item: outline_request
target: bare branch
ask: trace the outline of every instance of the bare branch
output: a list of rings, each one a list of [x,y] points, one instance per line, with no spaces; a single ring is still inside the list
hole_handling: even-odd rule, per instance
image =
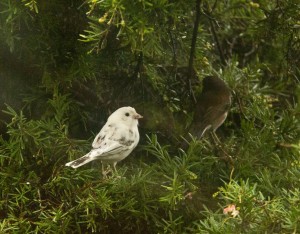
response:
[[[196,16],[194,24],[192,40],[190,54],[188,71],[187,78],[187,83],[188,89],[190,93],[191,97],[196,104],[196,99],[194,93],[192,89],[191,81],[193,77],[194,73],[194,69],[193,65],[195,54],[196,45],[197,39],[198,30],[200,19],[200,15],[201,11],[200,10],[201,0],[196,0]]]

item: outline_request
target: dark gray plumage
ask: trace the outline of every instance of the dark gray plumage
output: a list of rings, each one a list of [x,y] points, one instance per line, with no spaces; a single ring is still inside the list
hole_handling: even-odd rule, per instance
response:
[[[231,91],[224,81],[217,77],[211,76],[203,78],[203,87],[202,92],[197,101],[193,124],[191,125],[190,132],[194,135],[199,139],[204,135],[207,130],[215,131],[222,125],[226,118],[231,104]]]

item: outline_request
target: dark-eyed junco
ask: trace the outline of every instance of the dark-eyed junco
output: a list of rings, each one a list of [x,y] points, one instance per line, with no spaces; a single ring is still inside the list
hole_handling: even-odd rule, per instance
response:
[[[226,118],[231,104],[231,91],[224,81],[217,77],[213,76],[208,76],[203,79],[203,87],[201,95],[197,99],[196,109],[194,115],[194,120],[190,128],[190,132],[199,139],[204,135],[206,131],[210,130],[215,131],[222,125]]]

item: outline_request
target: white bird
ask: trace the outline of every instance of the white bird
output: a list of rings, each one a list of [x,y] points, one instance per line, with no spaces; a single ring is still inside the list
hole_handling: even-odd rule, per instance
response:
[[[143,117],[136,112],[135,108],[129,107],[123,107],[118,109],[110,115],[106,123],[98,134],[95,138],[92,144],[93,149],[89,153],[78,159],[67,163],[66,162],[65,166],[69,166],[73,168],[77,168],[84,165],[89,162],[100,158],[102,165],[102,173],[105,178],[109,171],[105,171],[104,168],[112,164],[115,171],[117,162],[121,161],[129,155],[137,145],[139,141],[138,120]]]

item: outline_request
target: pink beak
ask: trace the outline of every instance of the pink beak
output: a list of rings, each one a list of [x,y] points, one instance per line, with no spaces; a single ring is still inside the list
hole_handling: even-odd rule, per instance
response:
[[[143,118],[143,116],[139,114],[136,114],[132,117],[135,119],[139,119]]]

